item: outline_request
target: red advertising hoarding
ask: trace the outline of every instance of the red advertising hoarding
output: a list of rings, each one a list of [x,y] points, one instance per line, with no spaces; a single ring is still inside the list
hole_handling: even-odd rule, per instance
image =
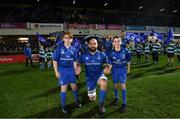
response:
[[[26,61],[24,60],[26,60],[24,55],[6,55],[8,56],[4,55],[6,56],[0,56],[0,64],[14,63],[22,63]]]
[[[0,29],[9,29],[13,28],[22,29],[26,29],[27,27],[26,23],[0,23]]]
[[[0,64],[16,63],[24,63],[26,60],[25,56],[23,54],[21,55],[10,55],[0,56]],[[33,54],[32,57],[33,62],[39,62],[39,55],[37,54]]]

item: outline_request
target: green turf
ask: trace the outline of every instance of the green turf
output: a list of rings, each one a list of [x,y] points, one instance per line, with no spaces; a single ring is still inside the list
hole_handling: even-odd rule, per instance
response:
[[[82,102],[83,107],[75,110],[74,103],[74,98],[70,89],[67,94],[67,103],[69,108],[71,112],[68,116],[64,116],[61,111],[59,99],[59,88],[55,79],[53,71],[40,72],[37,66],[33,68],[29,67],[28,68],[21,64],[6,64],[4,65],[0,65],[0,95],[1,93],[0,102],[0,117],[65,117],[89,117],[87,118],[99,117],[98,113],[98,100],[95,102],[89,102],[87,95],[85,84],[84,71],[81,75],[80,90],[80,95]],[[173,67],[166,67],[166,59],[164,56],[160,58],[160,62],[158,65],[148,64],[132,64],[132,73],[128,76],[127,85],[127,95],[128,109],[126,113],[120,113],[119,109],[115,109],[112,104],[114,98],[112,81],[110,77],[108,83],[108,91],[105,105],[106,109],[106,113],[102,117],[122,117],[126,118],[133,117],[139,118],[140,117],[167,117],[171,118],[176,117],[180,117],[180,70]],[[120,97],[121,100],[121,93],[119,93]]]

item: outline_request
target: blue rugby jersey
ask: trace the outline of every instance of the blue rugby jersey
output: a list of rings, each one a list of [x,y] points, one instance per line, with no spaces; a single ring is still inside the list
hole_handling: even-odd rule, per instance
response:
[[[24,47],[24,51],[23,49],[24,53],[24,55],[27,57],[31,57],[32,55],[32,51],[30,47]]]
[[[64,44],[63,45],[59,45],[55,50],[53,56],[53,60],[57,61],[58,63],[58,70],[60,67],[65,68],[74,68],[73,63],[75,61],[77,61],[77,53],[75,47],[72,46],[72,45],[68,48],[65,47]]]
[[[130,62],[131,58],[131,56],[130,52],[126,49],[122,49],[119,51],[112,50],[108,58],[109,65],[110,63],[112,66],[112,68],[126,67],[127,62]]]
[[[79,61],[80,64],[84,64],[85,65],[86,73],[86,77],[92,77],[96,78],[102,74],[103,72],[103,70],[102,65],[108,62],[107,59],[107,58],[106,54],[100,51],[98,51],[93,55],[88,51],[86,52],[85,52],[80,56]]]

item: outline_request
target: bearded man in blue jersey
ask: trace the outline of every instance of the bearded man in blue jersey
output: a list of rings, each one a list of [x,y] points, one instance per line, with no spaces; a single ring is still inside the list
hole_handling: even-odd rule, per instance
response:
[[[105,111],[104,104],[106,95],[107,85],[107,77],[103,73],[108,74],[108,69],[106,65],[107,63],[107,58],[106,54],[98,50],[97,51],[98,45],[98,43],[96,39],[94,38],[90,38],[88,42],[88,46],[89,50],[86,52],[82,53],[82,54],[79,59],[79,64],[77,68],[76,72],[78,75],[81,71],[81,66],[79,65],[84,64],[85,66],[86,75],[85,73],[86,79],[86,83],[87,87],[88,95],[90,101],[95,101],[96,99],[96,89],[97,83],[100,87],[99,96],[99,114],[103,114]],[[103,65],[105,65],[105,67],[103,70]]]

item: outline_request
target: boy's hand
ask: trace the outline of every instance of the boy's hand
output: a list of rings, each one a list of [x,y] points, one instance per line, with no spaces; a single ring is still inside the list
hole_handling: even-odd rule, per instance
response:
[[[78,66],[77,67],[75,70],[75,74],[78,75],[81,73],[81,68],[82,67]]]
[[[57,73],[55,73],[57,79],[59,79],[61,75],[60,74],[58,71]]]
[[[103,71],[105,75],[106,74],[107,75],[111,73],[110,68],[109,67],[105,67]]]

